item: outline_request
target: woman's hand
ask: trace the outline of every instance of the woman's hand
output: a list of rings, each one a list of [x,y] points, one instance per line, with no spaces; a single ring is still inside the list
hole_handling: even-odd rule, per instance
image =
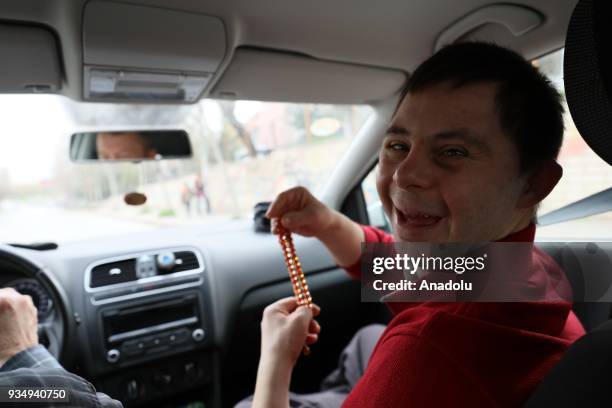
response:
[[[261,359],[271,359],[279,364],[292,367],[295,363],[305,345],[311,345],[317,341],[321,326],[312,318],[320,313],[320,308],[314,304],[312,309],[306,306],[298,306],[297,302],[294,297],[288,297],[280,300],[266,307],[261,324],[262,337],[261,346]]]
[[[292,369],[301,351],[305,344],[312,344],[317,341],[320,327],[313,317],[319,314],[320,308],[314,304],[312,309],[306,306],[298,306],[294,297],[281,299],[265,308],[261,325],[262,334],[261,353],[252,408],[285,408],[289,406],[289,388]]]

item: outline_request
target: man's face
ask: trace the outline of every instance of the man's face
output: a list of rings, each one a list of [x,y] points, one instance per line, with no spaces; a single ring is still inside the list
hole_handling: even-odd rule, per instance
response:
[[[518,201],[526,187],[526,177],[520,174],[518,150],[507,134],[502,130],[496,110],[495,97],[497,90],[496,84],[475,84],[453,89],[447,84],[441,84],[406,96],[399,107],[385,136],[380,153],[377,186],[384,208],[392,223],[398,241],[461,242],[492,241],[503,237],[525,225],[530,220],[532,208],[519,208]]]
[[[135,132],[127,132],[123,133],[100,133],[97,135],[96,142],[98,157],[104,160],[119,160],[134,159],[153,158],[155,155],[155,151],[147,147],[139,134]]]

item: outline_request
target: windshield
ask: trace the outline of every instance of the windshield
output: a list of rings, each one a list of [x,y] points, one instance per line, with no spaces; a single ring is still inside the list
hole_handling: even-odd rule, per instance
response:
[[[3,116],[0,126],[0,242],[64,242],[136,231],[251,217],[253,206],[258,202],[271,200],[281,191],[296,185],[306,186],[315,192],[322,187],[357,132],[371,112],[368,106],[273,103],[266,102],[206,100],[187,106],[169,105],[165,106],[80,103],[56,95],[0,95],[0,106]],[[135,128],[174,127],[188,131],[193,149],[193,158],[135,163],[74,163],[69,160],[69,142],[71,134],[84,127]],[[125,194],[139,191],[147,196],[146,204],[139,206],[127,206],[124,201]]]

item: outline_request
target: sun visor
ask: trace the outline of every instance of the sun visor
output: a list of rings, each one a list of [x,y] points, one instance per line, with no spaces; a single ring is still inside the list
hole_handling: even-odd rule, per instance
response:
[[[62,80],[61,59],[57,42],[53,33],[45,28],[32,26],[23,26],[11,24],[0,24],[0,55],[2,55],[2,63],[0,63],[0,93],[50,93],[57,92],[61,87]]]
[[[341,103],[354,104],[367,103],[386,99],[400,90],[407,77],[403,71],[319,60],[300,55],[244,47],[236,50],[230,63],[223,75],[209,95],[214,98],[243,99],[292,102]]]
[[[84,98],[88,100],[135,102],[147,101],[154,102],[195,102],[205,90],[222,62],[226,49],[225,27],[220,19],[200,14],[97,0],[86,3],[83,20],[84,93]]]
[[[568,29],[564,54],[564,83],[567,102],[574,122],[581,135],[588,145],[603,159],[612,166],[612,26],[610,22],[612,18],[612,5],[609,0],[581,0],[577,5],[572,16]]]

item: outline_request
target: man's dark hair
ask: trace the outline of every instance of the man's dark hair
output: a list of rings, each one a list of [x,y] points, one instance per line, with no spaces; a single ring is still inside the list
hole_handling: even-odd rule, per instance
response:
[[[496,103],[501,127],[515,142],[519,152],[521,171],[530,171],[546,161],[556,159],[561,146],[564,129],[563,115],[564,111],[559,93],[547,78],[532,65],[516,52],[491,43],[477,42],[465,42],[446,46],[422,63],[409,78],[403,91],[401,101],[407,93],[415,93],[448,81],[453,89],[473,84],[490,82],[498,84]]]

